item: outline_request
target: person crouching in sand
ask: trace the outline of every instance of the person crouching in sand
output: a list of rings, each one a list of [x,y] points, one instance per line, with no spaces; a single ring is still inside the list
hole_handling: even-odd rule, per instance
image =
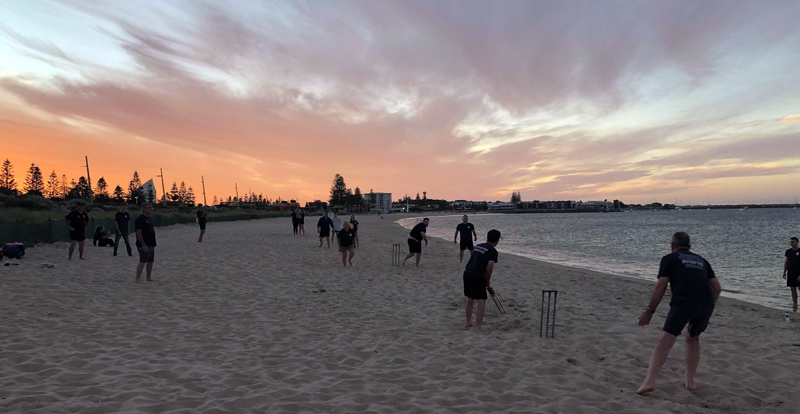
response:
[[[647,326],[666,291],[667,283],[671,286],[672,298],[668,315],[658,342],[651,355],[646,378],[637,391],[638,395],[654,391],[658,372],[665,362],[671,349],[683,331],[686,343],[686,366],[685,389],[694,390],[694,378],[700,358],[699,336],[706,328],[715,308],[715,304],[721,292],[721,287],[710,264],[700,256],[690,252],[691,245],[689,235],[683,232],[674,233],[671,243],[671,253],[662,258],[658,275],[658,281],[647,308],[639,318],[639,326]],[[684,332],[684,326],[689,328]]]
[[[465,328],[473,327],[472,320],[473,303],[477,301],[476,318],[474,327],[481,329],[485,308],[485,304],[487,297],[487,288],[491,286],[491,277],[493,272],[493,268],[498,259],[498,253],[495,248],[499,242],[501,234],[498,230],[489,230],[487,237],[487,242],[474,247],[466,268],[463,274],[464,294],[468,299],[467,300],[465,311],[466,315],[466,323]]]
[[[342,230],[339,231],[337,235],[337,241],[339,250],[342,254],[342,262],[345,267],[347,266],[347,254],[349,251],[349,260],[350,266],[353,266],[352,260],[354,256],[355,252],[354,240],[355,234],[349,222],[344,221]]]

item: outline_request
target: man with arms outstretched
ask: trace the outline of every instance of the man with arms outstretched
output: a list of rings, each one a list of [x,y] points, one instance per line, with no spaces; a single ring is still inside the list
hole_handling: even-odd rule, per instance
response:
[[[715,304],[721,292],[721,287],[710,264],[699,255],[692,253],[689,235],[683,232],[673,234],[671,245],[672,253],[662,258],[658,276],[658,281],[647,308],[639,318],[639,327],[648,325],[669,284],[671,288],[672,298],[668,315],[659,340],[650,358],[647,376],[636,393],[643,394],[654,391],[657,376],[677,338],[683,332],[686,343],[686,366],[685,389],[694,390],[694,378],[700,358],[699,336],[706,328],[714,310]],[[683,331],[688,324],[688,330]]]
[[[457,225],[456,232],[454,236],[454,244],[458,242],[457,238],[459,234],[461,235],[460,246],[460,254],[459,252],[460,263],[463,263],[463,256],[465,250],[473,251],[473,240],[477,242],[477,236],[473,224],[468,222],[468,216],[463,214],[462,223]]]

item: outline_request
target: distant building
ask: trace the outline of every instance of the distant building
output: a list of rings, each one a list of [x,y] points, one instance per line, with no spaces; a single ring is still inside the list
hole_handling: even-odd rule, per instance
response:
[[[513,210],[516,208],[514,204],[509,202],[493,202],[495,203],[490,203],[488,206],[488,211],[504,211]]]
[[[392,193],[377,192],[371,191],[365,195],[365,199],[371,208],[380,210],[384,212],[392,212]]]
[[[152,203],[156,203],[158,199],[157,197],[156,188],[154,184],[152,178],[146,182],[140,187],[144,195],[145,201]],[[141,199],[140,202],[141,205]]]

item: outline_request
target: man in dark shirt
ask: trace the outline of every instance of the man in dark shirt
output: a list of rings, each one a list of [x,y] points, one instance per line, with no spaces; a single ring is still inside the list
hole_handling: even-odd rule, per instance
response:
[[[496,230],[490,230],[487,235],[487,242],[474,247],[463,275],[464,295],[468,298],[465,309],[466,313],[466,323],[465,328],[473,327],[472,320],[473,303],[477,301],[475,328],[481,329],[485,308],[485,302],[487,298],[487,288],[491,286],[491,277],[493,273],[493,268],[498,259],[498,253],[495,247],[499,242],[501,234]]]
[[[468,216],[463,214],[462,223],[457,225],[456,232],[454,236],[454,244],[457,243],[459,234],[460,234],[460,254],[459,252],[460,263],[463,263],[463,259],[464,251],[467,250],[473,251],[473,240],[477,242],[477,236],[473,224],[468,222]]]
[[[639,327],[648,325],[669,284],[671,288],[672,298],[668,315],[659,341],[651,356],[646,378],[636,393],[644,394],[655,390],[656,377],[667,357],[677,338],[688,324],[688,328],[684,333],[686,344],[686,368],[685,389],[694,390],[694,378],[700,358],[699,336],[706,328],[714,310],[715,303],[721,293],[721,287],[710,264],[700,256],[690,252],[691,245],[689,235],[683,232],[673,234],[671,245],[672,253],[662,258],[658,277],[658,281],[647,308],[639,318]]]
[[[299,227],[297,210],[296,209],[292,211],[291,216],[292,223],[293,229],[293,234],[296,235],[298,234],[298,225]]]
[[[150,217],[153,209],[153,203],[147,202],[142,205],[142,213],[135,221],[136,243],[137,249],[139,253],[140,261],[137,267],[136,278],[136,283],[141,283],[142,270],[146,267],[146,280],[152,283],[152,270],[156,245],[156,237],[153,224]]]
[[[427,247],[428,241],[426,235],[426,229],[429,223],[429,218],[424,218],[422,222],[414,226],[411,231],[408,238],[409,253],[405,258],[403,262],[403,267],[409,258],[416,256],[416,265],[418,268],[422,250],[422,240],[424,240]]]
[[[358,231],[359,222],[355,219],[355,215],[351,215],[349,224],[350,223],[354,236],[354,246],[356,249],[359,248],[359,244]]]
[[[798,299],[797,288],[800,287],[800,249],[798,246],[798,237],[790,237],[790,244],[791,248],[785,251],[785,259],[783,271],[783,278],[787,280],[787,284],[791,289],[792,298],[793,304],[793,312],[797,312],[798,306]]]
[[[114,248],[113,252],[113,256],[117,256],[118,246],[121,238],[124,240],[128,255],[132,256],[131,246],[129,242],[129,227],[130,215],[127,211],[127,204],[122,204],[115,216],[115,225],[116,231]]]
[[[342,261],[344,266],[347,266],[347,254],[349,251],[349,262],[351,266],[353,266],[352,259],[354,257],[355,251],[354,245],[355,233],[350,224],[351,223],[344,221],[342,230],[339,231],[337,235],[337,241],[339,248],[339,250],[342,254]]]
[[[197,219],[200,229],[200,233],[199,237],[198,242],[203,242],[203,237],[206,230],[207,218],[208,214],[207,213],[207,208],[201,204],[198,205],[199,208],[197,212],[196,211]]]
[[[84,260],[85,229],[88,226],[89,220],[88,214],[84,210],[84,205],[82,202],[78,202],[75,210],[69,213],[65,218],[68,225],[70,238],[69,257],[69,261],[72,258],[76,243],[79,245],[79,259]]]
[[[333,225],[333,221],[329,218],[327,210],[322,218],[320,218],[317,225],[320,241],[320,243],[318,247],[322,247],[323,239],[326,239],[329,250],[330,248],[330,230]]]

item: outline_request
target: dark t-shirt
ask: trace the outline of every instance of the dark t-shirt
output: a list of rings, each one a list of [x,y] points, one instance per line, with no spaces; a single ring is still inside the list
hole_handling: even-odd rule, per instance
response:
[[[295,212],[291,213],[291,219],[293,224],[296,224],[298,220],[297,215],[298,214],[294,213]]]
[[[203,210],[198,210],[196,214],[197,214],[198,219],[198,223],[205,223],[207,222],[207,218],[204,214]]]
[[[142,238],[148,247],[156,247],[156,238],[153,224],[149,216],[142,214],[135,220],[135,230],[137,231],[142,230]],[[140,242],[137,237],[136,244],[137,248],[142,246]]]
[[[120,230],[120,234],[128,234],[130,216],[128,212],[117,212],[115,216],[115,220]]]
[[[414,226],[410,233],[410,236],[419,242],[422,241],[423,237],[422,238],[422,233],[426,233],[426,227],[424,223],[418,223],[418,224]]]
[[[662,257],[658,278],[668,277],[672,294],[671,306],[676,304],[687,303],[702,305],[714,305],[714,296],[709,281],[716,276],[710,264],[702,257],[687,250],[682,249]]]
[[[300,213],[297,217],[298,224],[304,224],[304,214],[302,213]]]
[[[474,247],[474,248],[465,270],[469,273],[480,275],[485,275],[489,261],[498,262],[498,253],[494,246],[489,243],[483,243]]]
[[[787,259],[787,270],[792,274],[800,273],[800,249],[794,250],[790,248],[785,252],[785,256]]]
[[[355,234],[356,232],[357,234],[359,222],[356,220],[351,220],[350,223]]]
[[[319,219],[317,227],[318,226],[319,227],[321,231],[330,231],[330,229],[333,225],[333,224],[332,220],[328,217],[324,216]]]
[[[456,229],[460,234],[461,240],[467,240],[472,238],[472,233],[474,230],[474,225],[471,223],[463,223],[463,222],[459,224],[458,225]]]
[[[68,214],[65,218],[69,221],[69,226],[73,228],[78,232],[83,232],[88,224],[89,220],[87,212],[79,213],[76,209]]]
[[[353,229],[347,230],[343,229],[338,232],[338,236],[337,236],[341,244],[341,246],[349,246],[353,244],[354,234],[354,233]]]

